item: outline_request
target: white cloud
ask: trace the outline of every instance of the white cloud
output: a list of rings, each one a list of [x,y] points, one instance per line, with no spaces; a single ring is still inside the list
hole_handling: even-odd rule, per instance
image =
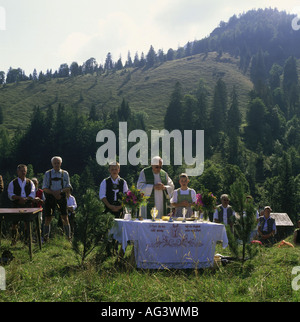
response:
[[[93,39],[93,35],[88,35],[81,32],[74,32],[67,36],[67,37],[58,50],[58,56],[62,61],[70,62],[76,60],[81,50]]]
[[[169,48],[177,49],[178,45],[184,46],[188,41],[198,40],[210,34],[218,25],[221,20],[226,21],[234,14],[239,14],[254,8],[274,7],[291,12],[294,8],[299,6],[299,0],[229,0],[225,1],[213,0],[112,0],[108,2],[103,0],[78,0],[74,1],[68,0],[26,0],[26,3],[18,0],[1,0],[1,5],[6,11],[6,30],[0,32],[1,54],[0,70],[6,70],[11,66],[19,66],[29,72],[36,68],[45,70],[49,68],[57,69],[61,63],[70,63],[76,61],[81,64],[91,57],[95,57],[98,63],[103,63],[108,52],[111,52],[114,61],[118,60],[120,53],[124,64],[129,50],[134,57],[135,52],[147,54],[151,44],[157,52],[160,48],[166,52]]]

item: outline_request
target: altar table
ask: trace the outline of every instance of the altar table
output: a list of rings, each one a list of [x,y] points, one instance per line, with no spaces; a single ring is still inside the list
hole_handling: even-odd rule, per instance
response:
[[[208,222],[195,222],[191,221],[183,222],[178,221],[170,222],[166,221],[138,220],[131,220],[115,219],[115,223],[110,232],[115,240],[122,244],[122,247],[125,253],[128,241],[134,241],[135,259],[138,268],[153,269],[176,268],[176,269],[203,268],[211,267],[214,262],[215,247],[217,241],[222,241],[223,248],[228,247],[228,240],[224,224],[219,224]]]
[[[38,216],[41,211],[43,211],[43,208],[0,208],[0,241],[1,239],[1,233],[2,235],[1,227],[1,223],[3,219],[9,221],[23,221],[28,223],[28,233],[29,239],[28,243],[29,247],[29,254],[31,260],[32,258],[32,224],[34,220],[36,221],[37,233],[37,234],[39,245],[40,250],[42,246],[41,241],[40,222]]]

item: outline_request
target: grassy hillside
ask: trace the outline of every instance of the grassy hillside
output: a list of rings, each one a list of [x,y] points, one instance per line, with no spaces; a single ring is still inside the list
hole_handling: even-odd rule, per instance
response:
[[[209,53],[208,55],[202,54],[167,62],[156,67],[148,69],[128,69],[108,74],[98,75],[87,75],[70,78],[53,79],[44,83],[27,81],[16,84],[9,84],[4,87],[0,88],[0,104],[4,112],[4,126],[13,131],[18,128],[24,129],[28,123],[33,107],[37,105],[44,109],[51,105],[55,107],[60,103],[77,107],[81,110],[87,112],[93,104],[99,110],[104,109],[108,110],[119,106],[123,98],[127,99],[132,110],[147,113],[146,123],[149,128],[163,128],[163,120],[170,96],[176,82],[180,81],[186,94],[195,91],[200,79],[205,80],[211,94],[218,78],[222,76],[227,85],[229,94],[234,84],[237,88],[241,109],[245,111],[248,93],[252,88],[252,84],[247,75],[243,75],[238,67],[239,60],[225,54],[219,60],[216,53]]]
[[[300,248],[280,248],[276,246],[269,248],[260,248],[259,254],[252,260],[247,261],[241,271],[241,263],[232,263],[226,266],[222,266],[214,270],[137,270],[130,260],[130,246],[126,252],[126,261],[122,267],[114,265],[115,258],[111,258],[97,267],[92,260],[84,267],[80,267],[72,250],[70,243],[60,237],[56,237],[43,247],[42,251],[35,252],[31,262],[28,257],[28,248],[19,242],[15,247],[10,249],[15,257],[11,263],[5,266],[6,274],[6,291],[0,291],[0,301],[11,302],[45,302],[166,302],[250,302],[298,302],[300,298],[300,291],[293,290],[291,283],[296,276],[292,274],[293,268],[300,265]],[[225,255],[227,251],[217,245],[216,251]],[[3,240],[1,249],[8,247],[9,241]]]

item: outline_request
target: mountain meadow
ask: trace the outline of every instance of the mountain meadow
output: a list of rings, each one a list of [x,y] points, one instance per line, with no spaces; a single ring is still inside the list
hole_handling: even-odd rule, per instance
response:
[[[28,164],[28,178],[36,177],[42,182],[45,171],[51,168],[51,157],[59,154],[63,160],[62,168],[69,172],[74,195],[78,205],[78,221],[83,220],[86,209],[102,209],[98,196],[100,182],[108,176],[108,167],[97,164],[96,153],[101,144],[96,142],[97,133],[105,128],[116,133],[118,148],[119,122],[127,122],[128,133],[139,128],[150,136],[151,130],[193,130],[204,130],[204,171],[202,175],[190,178],[189,186],[199,192],[207,189],[219,198],[224,193],[230,194],[235,183],[240,182],[246,195],[251,195],[258,210],[269,204],[275,213],[287,213],[295,225],[300,213],[300,30],[294,30],[291,24],[295,16],[273,9],[258,9],[231,17],[228,22],[222,22],[207,38],[187,42],[185,46],[165,52],[151,46],[148,53],[132,57],[129,51],[126,62],[112,60],[112,55],[108,53],[104,65],[98,64],[95,58],[90,58],[81,65],[73,61],[71,65],[62,63],[56,71],[49,70],[45,73],[34,71],[28,76],[21,69],[12,67],[6,72],[0,70],[0,173],[4,178],[5,189],[1,196],[1,208],[11,205],[7,195],[7,185],[16,175],[17,164]],[[171,270],[157,271],[137,270],[132,259],[132,246],[128,247],[124,260],[118,263],[116,255],[109,256],[105,247],[111,242],[103,237],[87,257],[82,256],[83,242],[76,248],[61,236],[59,226],[56,219],[53,225],[53,238],[39,251],[34,251],[33,260],[28,259],[27,246],[20,242],[14,248],[10,248],[9,227],[4,225],[0,251],[10,250],[15,258],[5,266],[7,277],[7,290],[0,293],[0,301],[71,301],[138,302],[259,301],[299,301],[300,295],[292,286],[294,267],[300,266],[299,248],[278,247],[280,241],[271,248],[257,246],[255,257],[206,270]],[[143,165],[122,165],[120,175],[131,185],[136,183]],[[183,159],[183,165],[163,166],[178,188],[178,175],[187,169]],[[112,219],[103,214],[104,222],[101,233],[110,227]],[[217,245],[217,252],[230,256],[230,250]],[[151,156],[150,144],[145,147]],[[287,241],[292,242],[292,236],[286,236]],[[193,152],[197,148],[193,141]],[[128,149],[134,144],[128,142]],[[81,243],[84,237],[78,236]],[[83,235],[88,232],[79,230]]]

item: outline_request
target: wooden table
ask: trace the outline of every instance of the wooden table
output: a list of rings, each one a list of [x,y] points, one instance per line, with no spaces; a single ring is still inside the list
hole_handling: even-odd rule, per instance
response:
[[[36,221],[37,233],[39,248],[41,249],[42,245],[41,240],[41,227],[39,217],[39,213],[43,211],[43,208],[0,208],[0,240],[1,242],[1,237],[2,229],[1,224],[2,220],[11,221],[23,221],[27,223],[28,223],[29,248],[29,254],[31,260],[32,258],[32,225],[34,220]]]

